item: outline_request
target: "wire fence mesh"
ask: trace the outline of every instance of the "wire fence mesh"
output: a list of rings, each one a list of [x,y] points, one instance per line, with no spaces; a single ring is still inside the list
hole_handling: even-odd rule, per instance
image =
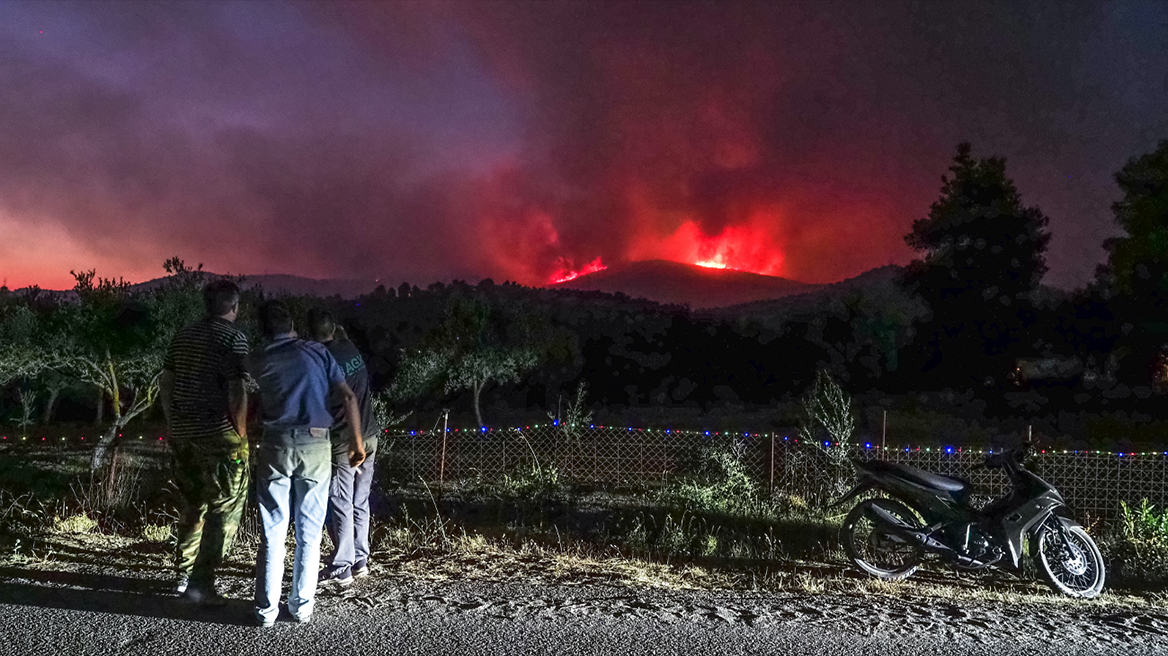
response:
[[[855,480],[850,460],[878,458],[908,464],[936,474],[965,479],[974,485],[981,500],[1007,494],[1009,482],[1001,471],[983,467],[987,449],[974,447],[878,447],[862,444],[839,445],[801,441],[791,432],[741,433],[600,427],[569,430],[552,425],[517,429],[409,431],[383,435],[379,465],[380,476],[410,482],[495,481],[526,467],[555,468],[561,481],[605,487],[659,486],[673,478],[698,473],[708,449],[736,446],[745,470],[772,493],[798,496],[811,505],[822,505],[846,491]],[[1120,453],[1113,452],[1045,450],[1035,454],[1030,470],[1060,490],[1073,512],[1084,522],[1107,521],[1117,516],[1120,502],[1137,503],[1144,499],[1163,508],[1168,502],[1168,452]]]

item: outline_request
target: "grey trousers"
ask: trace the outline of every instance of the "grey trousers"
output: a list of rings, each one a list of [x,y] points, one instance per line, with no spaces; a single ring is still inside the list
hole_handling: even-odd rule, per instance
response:
[[[349,467],[347,454],[334,449],[329,496],[329,513],[327,529],[335,548],[330,558],[331,565],[335,567],[350,566],[363,561],[367,562],[370,554],[369,534],[370,520],[369,497],[374,471],[377,441],[374,437],[365,441],[366,459],[359,468]]]

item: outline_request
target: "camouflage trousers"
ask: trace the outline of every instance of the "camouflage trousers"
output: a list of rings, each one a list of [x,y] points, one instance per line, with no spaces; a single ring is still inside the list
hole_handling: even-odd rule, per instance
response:
[[[181,576],[187,576],[191,586],[204,587],[213,585],[216,571],[229,551],[238,529],[248,492],[248,444],[232,429],[228,434],[215,437],[172,440],[173,462],[173,477],[179,497],[179,519],[176,531],[176,571]]]

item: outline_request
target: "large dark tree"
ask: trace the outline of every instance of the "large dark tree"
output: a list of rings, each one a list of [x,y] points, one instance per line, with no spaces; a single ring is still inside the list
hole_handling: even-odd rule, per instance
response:
[[[1122,334],[1113,357],[1123,359],[1118,371],[1120,379],[1132,384],[1147,384],[1150,378],[1163,381],[1168,353],[1168,141],[1162,141],[1154,151],[1129,160],[1115,177],[1123,197],[1112,206],[1116,222],[1125,233],[1103,243],[1108,255],[1108,261],[1099,267],[1096,289],[1106,300],[1107,313],[1114,318],[1111,328]]]
[[[947,175],[942,175],[941,197],[931,205],[928,216],[914,222],[912,232],[905,237],[908,245],[923,256],[912,264],[912,275],[921,285],[919,292],[934,298],[953,296],[964,298],[979,297],[987,302],[1008,305],[1017,297],[1035,289],[1046,271],[1045,252],[1050,236],[1046,229],[1048,220],[1038,207],[1024,207],[1015,184],[1006,174],[1004,158],[974,159],[969,143],[961,143]]]
[[[947,175],[942,175],[941,197],[931,205],[928,217],[916,220],[905,242],[922,256],[909,265],[905,278],[910,289],[917,292],[929,304],[933,317],[920,336],[933,347],[924,349],[928,359],[921,365],[951,374],[959,370],[975,377],[994,375],[1012,357],[1024,355],[1025,345],[1017,344],[1025,328],[1019,324],[1019,305],[1024,305],[1046,271],[1045,252],[1050,236],[1046,229],[1048,219],[1039,208],[1024,206],[1014,182],[1007,176],[1004,158],[973,158],[969,143],[961,143]],[[976,361],[988,355],[989,360]]]
[[[1100,277],[1113,291],[1138,298],[1143,306],[1153,311],[1168,300],[1168,140],[1161,142],[1155,151],[1129,160],[1115,177],[1124,197],[1112,206],[1116,221],[1126,234],[1106,241],[1104,245],[1108,253],[1108,261],[1099,270]]]

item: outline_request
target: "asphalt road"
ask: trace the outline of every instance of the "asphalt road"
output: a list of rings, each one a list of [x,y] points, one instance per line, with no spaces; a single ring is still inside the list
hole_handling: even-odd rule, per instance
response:
[[[207,610],[192,607],[168,595],[158,580],[78,574],[21,573],[0,571],[0,654],[152,655],[165,654],[453,654],[518,656],[528,654],[683,654],[694,656],[741,654],[814,654],[847,656],[897,654],[959,655],[1168,654],[1168,613],[1122,611],[1113,606],[1084,604],[984,604],[960,606],[941,600],[905,600],[888,596],[847,597],[820,595],[687,592],[595,585],[525,585],[468,581],[436,584],[414,581],[364,580],[342,593],[322,594],[313,622],[303,625],[283,620],[268,630],[253,626],[245,589],[229,590],[234,599],[225,609]]]

